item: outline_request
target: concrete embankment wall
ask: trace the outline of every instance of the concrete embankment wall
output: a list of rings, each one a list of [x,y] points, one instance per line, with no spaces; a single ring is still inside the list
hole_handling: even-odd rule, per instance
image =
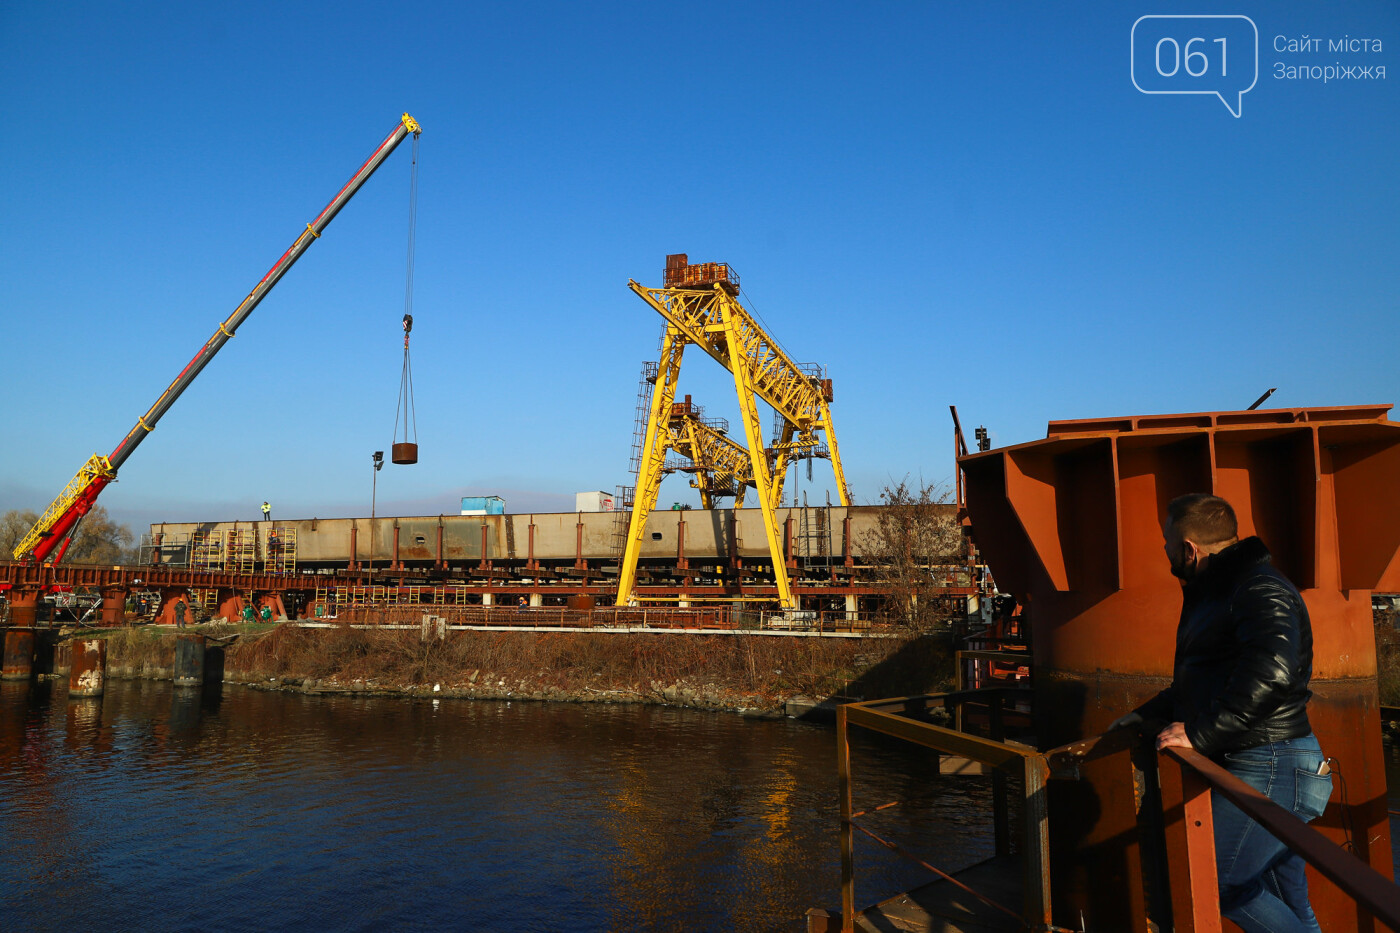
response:
[[[451,632],[445,641],[423,641],[418,631],[302,628],[286,625],[258,634],[241,634],[225,648],[224,677],[227,682],[307,693],[365,693],[431,697],[499,698],[602,702],[642,702],[777,714],[829,699],[859,699],[949,690],[953,674],[951,641],[937,636],[859,639],[787,639],[753,636],[673,636],[570,633]],[[162,633],[140,628],[109,633],[108,676],[167,680],[173,676],[174,639]]]

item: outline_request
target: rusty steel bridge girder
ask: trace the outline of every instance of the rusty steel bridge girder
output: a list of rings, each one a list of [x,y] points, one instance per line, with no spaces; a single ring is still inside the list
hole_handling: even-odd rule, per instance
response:
[[[1238,514],[1241,537],[1258,534],[1273,553],[1275,564],[1300,588],[1314,632],[1313,726],[1328,754],[1338,759],[1347,777],[1347,814],[1337,798],[1315,826],[1340,844],[1348,821],[1357,856],[1389,876],[1391,856],[1370,593],[1400,590],[1400,426],[1387,418],[1391,405],[1176,414],[1051,423],[1045,440],[959,457],[974,536],[1001,589],[1011,592],[1029,608],[1032,637],[1038,739],[1044,748],[1087,738],[1170,683],[1181,593],[1162,549],[1161,529],[1168,501],[1182,494],[1205,491],[1228,499]],[[1130,876],[1141,862],[1132,800],[1090,774],[1089,787],[1056,791],[1054,812],[1065,820],[1055,838],[1072,841],[1054,862],[1064,876],[1054,886],[1068,917],[1080,909],[1110,927],[1143,915],[1135,886],[1103,884],[1108,874]],[[1355,906],[1330,883],[1317,879],[1313,902],[1324,929],[1349,927],[1356,923]]]

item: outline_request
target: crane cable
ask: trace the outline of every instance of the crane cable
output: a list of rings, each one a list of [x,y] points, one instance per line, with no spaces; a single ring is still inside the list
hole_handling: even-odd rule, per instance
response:
[[[404,440],[408,443],[410,426],[412,426],[412,443],[417,444],[416,422],[409,348],[409,336],[412,326],[412,319],[418,182],[419,136],[414,133],[413,142],[409,205],[409,222],[406,269],[405,310],[403,319],[404,339],[404,354],[399,399],[397,404],[393,439],[397,444],[399,418],[402,414],[404,422]]]

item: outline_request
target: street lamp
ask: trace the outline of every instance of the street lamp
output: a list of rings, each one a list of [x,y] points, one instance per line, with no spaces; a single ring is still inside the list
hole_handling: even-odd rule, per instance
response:
[[[384,456],[383,451],[375,451],[372,456],[373,466],[371,518],[371,546],[369,554],[369,571],[372,580],[373,568],[373,561],[375,542],[375,503],[377,492],[377,473],[382,469]]]

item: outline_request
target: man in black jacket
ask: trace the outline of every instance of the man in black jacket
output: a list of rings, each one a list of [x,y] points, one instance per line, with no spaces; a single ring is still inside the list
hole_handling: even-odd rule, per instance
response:
[[[1312,663],[1312,634],[1306,608],[1295,586],[1272,565],[1268,550],[1256,536],[1238,541],[1236,516],[1228,502],[1215,496],[1194,493],[1171,501],[1162,533],[1172,573],[1183,581],[1183,598],[1171,686],[1110,727],[1133,725],[1152,719],[1171,723],[1156,738],[1157,749],[1172,746],[1194,748],[1307,822],[1323,813],[1332,788],[1329,768],[1306,716]],[[1222,913],[1250,933],[1321,933],[1308,900],[1304,861],[1219,794],[1211,795]]]

